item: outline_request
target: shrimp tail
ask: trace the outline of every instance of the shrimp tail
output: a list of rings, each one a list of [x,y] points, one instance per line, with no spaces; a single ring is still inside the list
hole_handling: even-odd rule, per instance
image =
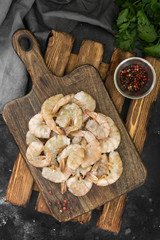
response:
[[[46,160],[50,166],[52,158],[52,153],[51,152],[47,152],[46,156]]]
[[[97,117],[97,113],[92,111],[88,109],[84,109],[86,110],[84,112],[89,116],[93,118],[93,119]]]
[[[66,164],[65,163],[65,159],[61,158],[63,159],[60,159],[59,165],[61,173],[62,172],[64,172]]]
[[[61,182],[61,193],[64,194],[67,190],[67,185],[66,180],[65,182]]]
[[[96,184],[98,182],[98,178],[92,173],[91,172],[87,172],[86,175],[86,179],[91,181],[92,182]]]
[[[67,95],[59,100],[52,110],[52,114],[54,115],[63,105],[69,103],[67,102],[72,102],[70,101],[74,98],[75,94],[70,94],[68,95]]]
[[[62,135],[66,135],[66,134],[65,130],[59,127],[57,127],[52,131],[55,131],[57,134]]]

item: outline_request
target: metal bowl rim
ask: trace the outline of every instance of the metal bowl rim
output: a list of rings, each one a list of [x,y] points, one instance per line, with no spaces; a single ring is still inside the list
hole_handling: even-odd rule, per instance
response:
[[[153,89],[155,85],[156,81],[156,74],[154,69],[152,65],[145,59],[138,57],[131,57],[129,58],[128,58],[124,60],[120,63],[118,65],[115,70],[114,75],[114,83],[118,91],[125,97],[131,99],[139,99],[148,95]],[[124,93],[118,86],[116,77],[118,69],[125,63],[131,60],[138,60],[147,64],[150,68],[152,72],[153,76],[153,81],[151,87],[143,94],[139,96],[131,96]]]

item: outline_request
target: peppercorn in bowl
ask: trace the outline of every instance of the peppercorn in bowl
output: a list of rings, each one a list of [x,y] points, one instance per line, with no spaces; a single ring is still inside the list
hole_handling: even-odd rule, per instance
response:
[[[156,79],[156,74],[154,69],[152,65],[146,60],[142,58],[138,57],[132,57],[126,59],[119,64],[115,70],[114,75],[114,82],[117,89],[122,95],[128,98],[133,99],[138,99],[146,96],[151,92],[155,85]]]

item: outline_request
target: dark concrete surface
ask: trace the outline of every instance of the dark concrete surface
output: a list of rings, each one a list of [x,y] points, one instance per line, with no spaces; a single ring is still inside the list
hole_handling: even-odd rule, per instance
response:
[[[96,211],[93,211],[92,219],[89,224],[83,225],[71,222],[64,223],[60,223],[50,216],[36,212],[34,209],[35,201],[36,203],[37,193],[32,193],[31,202],[26,208],[15,206],[4,201],[9,180],[16,157],[18,153],[18,149],[3,120],[2,116],[0,116],[0,240],[31,240],[35,239],[42,240],[51,240],[49,239],[58,240],[124,240],[160,240],[160,156],[160,93],[153,109],[153,113],[148,126],[147,136],[143,152],[141,157],[147,169],[148,173],[146,181],[144,185],[132,191],[129,195],[129,199],[124,212],[122,226],[119,234],[110,233],[110,232],[99,229],[96,226],[96,222],[98,215]],[[113,49],[113,37],[111,37],[103,30],[99,28],[94,28],[85,24],[79,24],[73,33],[75,36],[79,36],[79,38],[75,45],[73,51],[76,52],[82,39],[92,39],[96,41],[104,42],[109,41],[105,48],[104,60],[109,61],[111,53]],[[122,118],[125,119],[125,112],[124,110]]]

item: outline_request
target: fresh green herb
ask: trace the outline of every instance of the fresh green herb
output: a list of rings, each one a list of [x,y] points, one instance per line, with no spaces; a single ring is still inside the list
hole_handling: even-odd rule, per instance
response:
[[[127,9],[122,10],[119,14],[119,15],[117,19],[117,26],[122,26],[120,25],[128,22],[128,16],[129,10]]]
[[[143,40],[147,42],[154,42],[157,38],[157,34],[153,24],[151,24],[149,20],[143,10],[138,10],[137,15],[137,25],[138,37]]]
[[[142,50],[145,54],[157,57],[160,57],[160,0],[139,0],[135,1],[133,0],[115,0],[115,3],[119,6],[120,10],[119,14],[116,21],[117,34],[115,36],[115,45],[125,50],[132,51],[136,47]],[[138,41],[139,45],[136,45]]]
[[[156,57],[160,57],[160,39],[157,44],[149,46],[144,48],[144,52],[146,55],[150,55]]]

